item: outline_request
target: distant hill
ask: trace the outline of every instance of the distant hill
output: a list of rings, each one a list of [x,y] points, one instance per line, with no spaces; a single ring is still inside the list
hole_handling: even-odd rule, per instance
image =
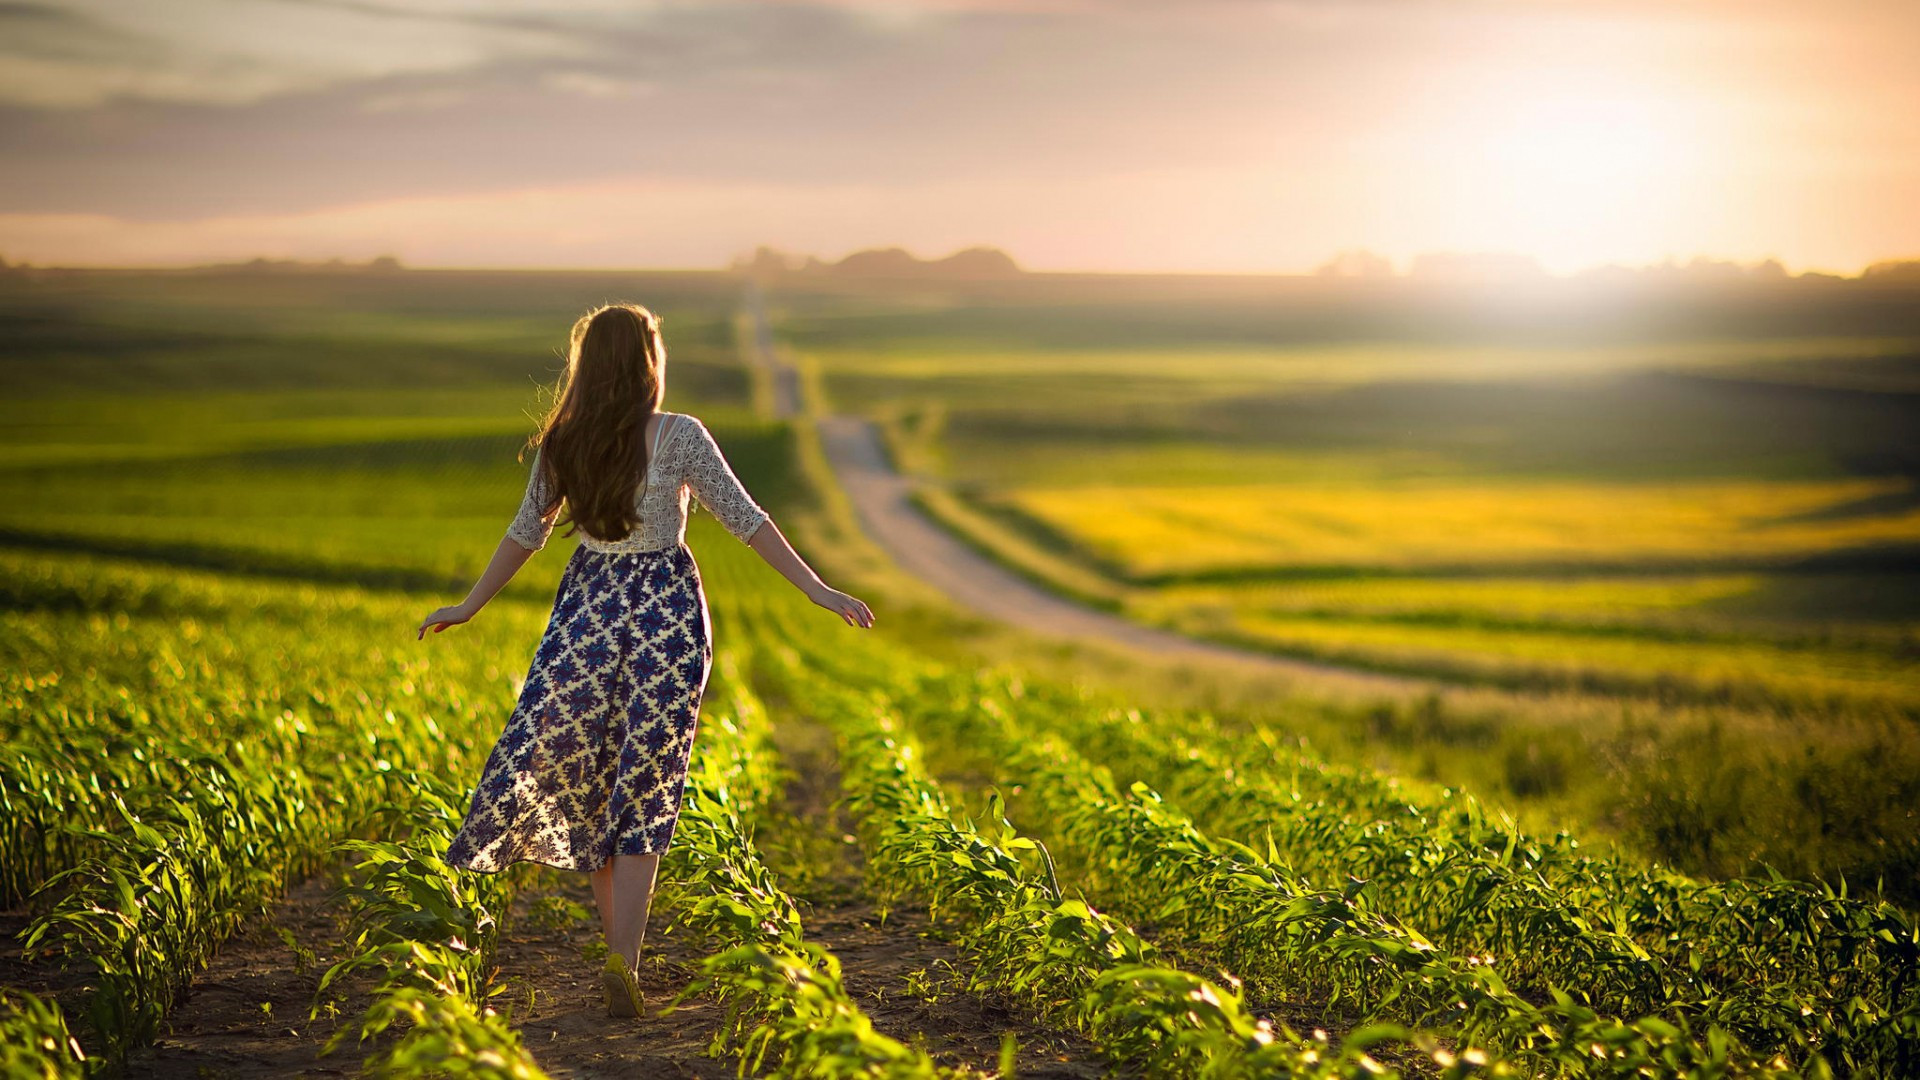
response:
[[[760,274],[821,274],[850,277],[879,278],[965,279],[970,280],[1016,277],[1026,273],[1009,254],[997,248],[984,246],[967,248],[939,259],[920,259],[901,247],[867,249],[854,252],[835,262],[828,262],[812,256],[801,258],[763,246],[751,256],[735,260],[733,268]]]
[[[257,257],[241,262],[206,264],[190,268],[194,271],[218,273],[244,272],[266,274],[289,273],[297,274],[338,272],[351,273],[388,273],[397,272],[405,268],[395,256],[387,255],[372,258],[364,262],[350,262],[337,258],[319,261]]]
[[[1865,267],[1860,278],[1890,284],[1920,284],[1920,258],[1906,260],[1890,260],[1878,262]]]
[[[904,249],[895,247],[854,252],[836,263],[818,265],[820,271],[850,276],[903,276],[969,278],[987,278],[1019,275],[1023,271],[1007,253],[993,247],[975,247],[962,250],[940,259],[924,260],[917,258]]]

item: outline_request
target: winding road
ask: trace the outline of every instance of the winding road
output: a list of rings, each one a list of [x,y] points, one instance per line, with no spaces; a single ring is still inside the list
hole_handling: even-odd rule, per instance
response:
[[[1426,680],[1368,672],[1208,642],[1137,623],[1052,594],[981,554],[926,517],[909,500],[915,481],[894,470],[873,422],[848,414],[827,414],[816,419],[825,454],[867,533],[904,569],[970,611],[1039,633],[1081,641],[1098,640],[1133,648],[1167,660],[1201,660],[1255,665],[1271,672],[1325,678],[1331,674],[1375,690],[1429,685]],[[755,360],[772,380],[775,414],[782,418],[794,418],[806,412],[799,374],[774,341],[761,289],[750,285],[746,302],[753,325]]]

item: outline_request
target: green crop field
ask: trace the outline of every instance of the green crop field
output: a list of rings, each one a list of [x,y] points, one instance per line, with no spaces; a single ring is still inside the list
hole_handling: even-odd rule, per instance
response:
[[[1594,460],[1590,430],[1503,459],[1486,417],[1379,418],[1374,437],[1286,429],[1269,415],[1306,415],[1303,384],[1357,420],[1424,377],[1432,356],[1384,352],[1351,373],[1328,351],[1281,378],[1262,367],[1257,297],[1199,294],[1151,311],[1014,293],[969,301],[875,288],[775,295],[777,331],[839,406],[873,411],[975,542],[1110,607],[1214,636],[1432,677],[1445,693],[1373,701],[1247,686],[1209,696],[978,625],[866,558],[822,471],[811,420],[765,420],[737,330],[742,283],[722,275],[356,273],[48,275],[0,283],[0,416],[0,891],[15,947],[0,965],[0,1075],[276,1075],[317,1067],[394,1076],[534,1077],[604,1070],[882,1077],[1098,1074],[1211,1077],[1909,1075],[1920,1068],[1920,954],[1913,602],[1900,471],[1905,367],[1879,326],[1830,371],[1801,377],[1801,346],[1585,346],[1561,376],[1626,386],[1614,400],[1528,386],[1524,357],[1462,365],[1447,382],[1592,408],[1646,425],[1618,463]],[[526,670],[572,541],[557,538],[474,623],[416,642],[418,619],[466,588],[510,519],[526,477],[517,455],[573,314],[617,296],[657,305],[669,343],[668,407],[703,415],[746,482],[836,582],[870,599],[881,622],[860,634],[811,606],[702,514],[689,533],[714,606],[717,658],[645,974],[652,1004],[687,995],[675,1014],[608,1031],[582,1002],[596,935],[577,879],[527,866],[489,878],[439,860]],[[1254,538],[1214,563],[1197,544],[1243,542],[1195,521],[1195,541],[1133,544],[1183,485],[1214,487]],[[1690,446],[1636,408],[1642,380],[1678,380],[1722,440]],[[1429,519],[1398,530],[1374,518],[1399,484],[1426,492]],[[1775,536],[1712,537],[1757,515],[1801,519]],[[1325,497],[1318,534],[1284,501],[1309,489]],[[969,366],[969,336],[1025,345]],[[1802,419],[1769,441],[1747,421],[1782,410]],[[1652,514],[1610,548],[1604,515]],[[1466,494],[1481,500],[1462,525],[1430,519]],[[1137,338],[1143,352],[1101,362],[1112,332]],[[1645,489],[1665,452],[1685,488]],[[1088,397],[1011,393],[1023,379]],[[1179,371],[1184,340],[1205,362]]]
[[[1020,282],[873,285],[798,279],[774,299],[777,330],[832,407],[876,418],[922,509],[983,552],[1048,588],[1145,622],[1259,651],[1427,681],[1427,702],[1311,731],[1317,742],[1402,771],[1491,791],[1603,828],[1658,857],[1717,874],[1766,865],[1914,892],[1920,681],[1920,311],[1910,289],[1683,289],[1627,296],[1598,289],[1512,297],[1327,281],[1057,277]]]

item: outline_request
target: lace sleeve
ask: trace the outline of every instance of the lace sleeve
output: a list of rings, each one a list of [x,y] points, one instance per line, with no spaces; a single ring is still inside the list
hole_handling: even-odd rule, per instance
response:
[[[690,456],[686,469],[686,480],[700,504],[715,516],[730,533],[742,542],[747,542],[769,516],[752,498],[730,468],[709,431],[697,418],[687,417],[692,422]]]
[[[542,508],[549,498],[549,488],[540,465],[539,451],[536,449],[524,498],[514,519],[507,530],[507,536],[531,551],[539,551],[544,547],[554,527],[558,506],[553,517],[542,516]]]

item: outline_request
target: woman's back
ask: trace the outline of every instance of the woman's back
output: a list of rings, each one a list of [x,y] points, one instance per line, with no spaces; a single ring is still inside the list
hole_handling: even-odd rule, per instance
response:
[[[751,497],[729,466],[709,431],[696,416],[662,411],[653,418],[646,474],[636,492],[640,522],[625,539],[607,542],[582,532],[582,545],[596,551],[620,553],[662,550],[684,542],[690,493],[737,538],[746,543],[768,515]],[[526,494],[507,535],[533,552],[544,548],[554,524],[540,515],[540,508],[548,504],[549,494],[536,451]]]

